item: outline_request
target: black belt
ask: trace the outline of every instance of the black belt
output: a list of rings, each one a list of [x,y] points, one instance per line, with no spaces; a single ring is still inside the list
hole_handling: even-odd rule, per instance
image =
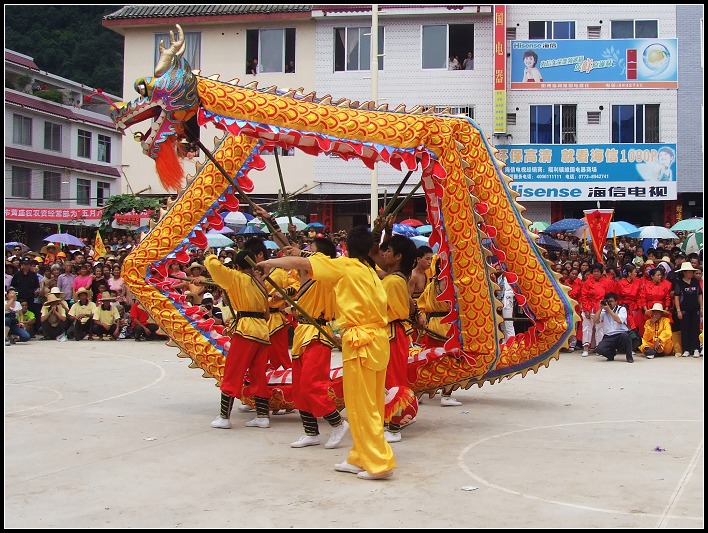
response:
[[[279,308],[269,308],[269,312],[272,313],[280,312],[282,310]]]
[[[429,314],[428,312],[428,317],[443,317],[447,316],[448,312],[430,312]]]
[[[237,319],[249,317],[252,318],[256,318],[265,319],[265,314],[261,312],[250,312],[240,311],[235,315],[237,315]]]
[[[298,322],[301,324],[312,324],[314,323],[325,326],[328,322],[325,318],[309,319],[302,316],[298,316]]]

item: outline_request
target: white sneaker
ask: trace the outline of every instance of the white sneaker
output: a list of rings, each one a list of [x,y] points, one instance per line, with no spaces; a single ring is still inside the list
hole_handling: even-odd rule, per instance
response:
[[[382,472],[377,474],[373,474],[366,471],[359,472],[356,477],[360,479],[371,480],[379,480],[391,478],[393,474],[393,470],[388,471]]]
[[[685,351],[682,353],[682,357],[689,357],[690,355],[691,354],[687,351]]]
[[[589,352],[587,348],[584,348],[582,353],[581,356],[583,357],[587,357],[589,354]]]
[[[223,429],[231,429],[232,426],[230,420],[219,417],[218,417],[213,421],[211,422],[211,426],[212,428]]]
[[[695,358],[699,358],[700,356],[700,351],[696,349],[695,351],[694,349],[693,356]]]
[[[675,355],[676,358],[681,357],[681,353],[680,352],[676,352]]]
[[[328,449],[336,448],[340,443],[342,439],[349,429],[349,425],[347,421],[343,420],[339,426],[333,428],[329,438],[325,444],[325,448]]]
[[[450,396],[442,396],[441,399],[441,406],[459,406],[463,403]]]
[[[309,446],[320,445],[320,439],[319,435],[302,435],[298,440],[291,443],[290,446],[293,448],[301,448]]]
[[[396,442],[400,442],[402,438],[400,432],[395,433],[391,433],[391,432],[385,430],[384,433],[385,438],[386,442],[391,443]]]
[[[346,460],[341,463],[333,465],[336,471],[357,474],[364,472],[363,468],[353,465],[349,463]]]
[[[248,405],[242,404],[238,406],[237,410],[240,412],[255,412],[255,409]]]
[[[270,423],[269,422],[269,418],[261,417],[257,417],[252,420],[245,423],[246,427],[250,427],[269,428]]]
[[[62,342],[68,341],[67,340],[67,338],[66,334],[61,334],[61,335],[57,337],[57,341]]]

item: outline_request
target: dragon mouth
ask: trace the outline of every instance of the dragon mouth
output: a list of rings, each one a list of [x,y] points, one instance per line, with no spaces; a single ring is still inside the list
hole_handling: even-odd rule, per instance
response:
[[[125,130],[148,119],[153,121],[150,129],[143,133],[139,132],[134,134],[134,139],[141,143],[144,152],[148,154],[151,147],[153,146],[166,118],[161,102],[136,101],[125,106],[113,114],[113,118],[115,126],[121,133],[125,133]]]

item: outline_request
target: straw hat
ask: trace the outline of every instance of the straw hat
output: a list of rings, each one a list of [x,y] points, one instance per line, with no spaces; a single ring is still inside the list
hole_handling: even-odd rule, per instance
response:
[[[199,268],[200,270],[200,271],[204,269],[203,265],[195,261],[196,262],[191,263],[187,269],[187,270],[191,272],[193,268]]]
[[[649,309],[648,308],[647,314],[651,315],[653,311],[657,311],[661,312],[664,316],[670,316],[670,312],[664,309],[662,304],[657,302]]]
[[[61,291],[58,287],[52,287],[48,296],[50,295],[54,295],[55,296],[59,299],[64,299],[65,295],[65,293]]]
[[[41,248],[40,253],[44,254],[53,253],[57,250],[57,245],[53,244],[54,243],[49,243]],[[51,252],[50,248],[52,248]]]
[[[112,296],[111,296],[110,292],[106,291],[102,293],[101,294],[99,300],[101,303],[104,302],[112,302],[116,300],[116,298]]]
[[[692,266],[690,262],[686,261],[687,262],[683,262],[677,272],[694,271],[698,270],[696,269]]]
[[[81,295],[81,294],[85,294],[90,297],[90,291],[85,287],[81,287],[83,288],[78,289],[76,295],[77,293],[77,297]]]

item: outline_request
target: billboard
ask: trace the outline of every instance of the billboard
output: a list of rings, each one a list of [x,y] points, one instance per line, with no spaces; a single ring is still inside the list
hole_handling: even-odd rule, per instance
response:
[[[511,41],[511,73],[510,90],[619,89],[674,89],[678,88],[677,49],[677,39],[641,39],[583,40],[570,39],[566,40],[545,40]]]
[[[518,201],[587,201],[595,200],[620,201],[677,200],[676,167],[676,144],[601,144],[593,145],[559,144],[534,144],[530,145],[508,145],[498,146],[497,159],[507,164],[502,171],[512,179],[511,188],[520,194]]]

